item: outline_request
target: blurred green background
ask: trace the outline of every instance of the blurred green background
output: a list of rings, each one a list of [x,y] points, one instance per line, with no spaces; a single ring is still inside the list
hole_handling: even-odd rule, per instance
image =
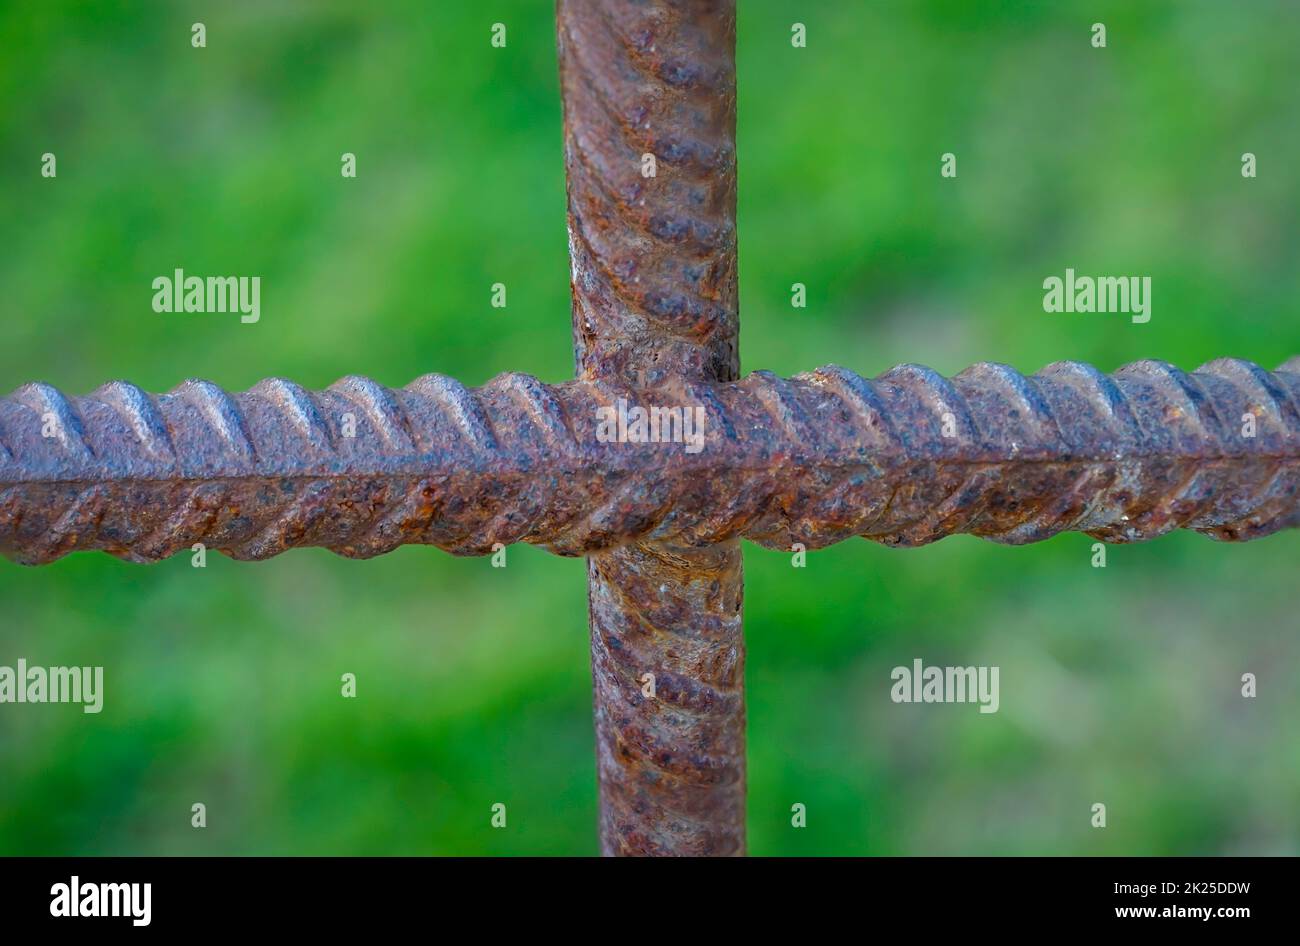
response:
[[[237,390],[276,374],[319,388],[350,372],[394,385],[437,371],[475,385],[508,368],[559,381],[571,374],[561,129],[552,5],[547,2],[7,2],[0,20],[0,388],[40,379],[80,394],[116,377],[162,392],[195,375]],[[1273,367],[1300,350],[1300,103],[1294,93],[1300,10],[1293,2],[740,2],[738,57],[742,366],[792,373],[833,361],[869,375],[914,360],[950,374],[984,358],[1032,371],[1057,358],[1086,359],[1107,370],[1144,356],[1190,368],[1228,354]],[[185,555],[150,568],[83,553],[35,571],[0,561],[0,663],[104,665],[107,707],[96,717],[71,706],[0,706],[0,854],[594,854],[597,821],[583,563],[512,547],[506,568],[410,546],[366,563],[308,549],[253,565],[214,556],[198,571]],[[1107,569],[1090,568],[1091,539],[1075,534],[1023,549],[958,537],[913,552],[845,542],[792,569],[789,556],[746,547],[751,851],[756,854],[1192,854],[1300,852],[1300,645],[1295,586],[1300,534],[1230,548],[1181,532],[1147,545],[1110,548]],[[889,670],[918,656],[931,663],[1000,665],[1002,710],[891,704]],[[261,274],[262,320],[154,314],[150,281],[178,266],[197,274]],[[1041,281],[1070,265],[1081,273],[1153,276],[1153,318],[1043,314]],[[1259,674],[1258,699],[1240,697],[1241,673]],[[357,674],[359,698],[339,697],[341,673]],[[357,154],[358,179],[340,178],[341,153]],[[958,178],[939,177],[940,154],[957,154]],[[808,285],[808,308],[790,308],[792,282]],[[208,829],[190,828],[192,803],[207,804]],[[190,48],[192,22],[207,24],[207,49]],[[1244,151],[1258,154],[1258,179],[1239,174]],[[508,284],[508,309],[488,305],[496,281]],[[1091,804],[1108,805],[1108,828],[1090,827]],[[1094,21],[1108,26],[1108,49],[1089,45]],[[790,47],[794,21],[807,23],[808,48]],[[58,155],[57,179],[38,174],[45,151]],[[508,828],[489,827],[495,802],[508,805]],[[807,828],[789,826],[793,803],[807,805]],[[508,26],[506,49],[488,44],[496,21]]]

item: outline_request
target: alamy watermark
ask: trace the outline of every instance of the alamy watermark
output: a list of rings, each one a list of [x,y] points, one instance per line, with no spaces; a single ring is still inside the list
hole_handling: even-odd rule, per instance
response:
[[[151,921],[151,883],[100,883],[82,882],[79,876],[72,874],[69,883],[56,883],[51,888],[50,914],[54,917],[119,917],[130,918],[134,927],[149,926]]]
[[[160,313],[216,313],[239,312],[243,323],[252,324],[260,320],[260,276],[211,276],[207,277],[187,276],[178,267],[172,276],[159,276],[152,281],[154,293],[152,304],[154,311]]]
[[[96,715],[103,709],[103,667],[51,667],[29,666],[24,658],[19,658],[15,667],[0,666],[0,703],[83,703],[83,712]]]
[[[1064,278],[1050,275],[1042,284],[1044,289],[1043,310],[1050,313],[1130,313],[1132,322],[1138,324],[1149,322],[1151,317],[1151,276],[1137,276],[1077,276],[1074,269],[1067,267]]]
[[[682,443],[687,454],[699,454],[704,446],[706,416],[704,406],[643,407],[629,404],[625,398],[619,398],[614,405],[606,405],[596,408],[596,439],[602,443]]]
[[[891,675],[894,684],[891,688],[891,700],[896,703],[979,703],[979,713],[989,714],[998,712],[999,704],[999,667],[978,666],[956,667],[924,666],[921,658],[915,658],[912,667],[900,666],[893,668]]]

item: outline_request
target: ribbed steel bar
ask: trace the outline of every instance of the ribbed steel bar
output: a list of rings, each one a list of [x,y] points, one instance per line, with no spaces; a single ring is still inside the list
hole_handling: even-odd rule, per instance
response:
[[[647,387],[670,375],[713,380],[735,380],[739,371],[736,240],[735,81],[735,0],[560,0],[556,12],[564,112],[575,350],[581,377],[617,377]]]
[[[921,366],[899,366],[871,381],[834,366],[784,380],[762,371],[730,384],[675,381],[641,392],[607,380],[546,385],[526,375],[506,374],[475,390],[435,374],[394,390],[354,376],[316,393],[277,379],[236,395],[195,380],[159,396],[117,381],[83,397],[66,397],[49,385],[26,385],[0,401],[0,552],[23,563],[44,563],[75,550],[98,549],[141,562],[159,559],[199,542],[239,558],[264,558],[292,547],[324,546],[348,556],[371,556],[407,543],[435,545],[458,554],[487,554],[495,543],[530,542],[570,556],[640,543],[699,548],[741,537],[775,548],[817,548],[857,535],[892,545],[913,546],[959,532],[1017,545],[1076,530],[1113,542],[1139,541],[1185,527],[1225,541],[1257,538],[1300,521],[1300,357],[1270,373],[1248,362],[1222,358],[1188,374],[1162,362],[1136,362],[1108,376],[1087,365],[1061,361],[1025,378],[1003,365],[979,364],[948,380]],[[621,399],[628,415],[654,407],[702,409],[706,420],[698,452],[683,442],[608,442],[600,437],[601,409],[616,410]]]
[[[739,370],[735,219],[735,1],[561,0],[556,11],[564,112],[575,353],[579,377],[653,388],[669,377],[711,382],[735,380]],[[741,551],[733,538],[701,550],[668,543],[635,543],[590,556],[589,597],[602,852],[613,855],[654,854],[736,855],[745,853],[745,741]]]
[[[260,559],[298,546],[323,546],[359,558],[414,542],[472,555],[521,540],[567,555],[588,555],[602,850],[614,854],[737,854],[745,851],[741,536],[774,548],[816,548],[856,535],[893,545],[917,545],[959,532],[1020,544],[1075,529],[1108,541],[1137,541],[1185,527],[1222,540],[1247,540],[1300,523],[1300,358],[1271,373],[1247,362],[1223,358],[1188,374],[1161,362],[1137,362],[1107,376],[1086,365],[1062,361],[1026,378],[1003,365],[979,364],[951,379],[909,364],[869,380],[834,366],[786,380],[764,372],[739,377],[735,218],[735,10],[731,0],[560,0],[557,17],[563,93],[577,381],[554,385],[508,373],[475,390],[433,374],[396,390],[353,376],[317,393],[276,378],[236,395],[199,380],[157,396],[120,381],[73,399],[44,384],[25,385],[0,402],[0,554],[34,565],[86,548],[149,562],[201,544],[239,558]]]

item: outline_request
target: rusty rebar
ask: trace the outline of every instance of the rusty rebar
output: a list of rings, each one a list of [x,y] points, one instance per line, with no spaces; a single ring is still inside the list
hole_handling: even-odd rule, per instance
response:
[[[559,0],[557,26],[564,114],[575,349],[580,377],[616,377],[648,387],[671,375],[725,381],[739,377],[736,240],[735,77],[735,0],[694,0],[688,3],[623,0]]]
[[[653,388],[669,377],[713,382],[735,380],[739,371],[735,215],[735,0],[633,3],[628,0],[561,0],[557,8],[557,31],[563,96],[575,355],[579,377]],[[745,756],[741,552],[735,539],[725,539],[704,549],[640,542],[590,556],[589,597],[602,852],[609,854],[743,854],[745,850]]]
[[[42,564],[74,550],[103,550],[132,560],[155,561],[198,542],[240,558],[262,558],[297,546],[325,546],[350,557],[380,554],[401,544],[430,544],[458,554],[485,554],[497,543],[530,542],[564,555],[580,555],[641,542],[696,549],[743,536],[770,548],[821,547],[856,535],[893,545],[916,545],[959,532],[1017,545],[1076,530],[1113,542],[1138,541],[1186,527],[1222,540],[1247,540],[1296,524],[1300,511],[1300,357],[1269,373],[1248,362],[1221,358],[1189,374],[1153,360],[1129,364],[1108,377],[1083,364],[1062,361],[1025,378],[1003,365],[979,364],[948,380],[921,366],[900,366],[871,381],[834,366],[784,380],[762,371],[727,385],[678,380],[641,392],[608,380],[545,385],[526,375],[503,375],[475,390],[434,374],[396,390],[351,377],[316,393],[276,379],[236,395],[196,380],[158,396],[118,381],[84,397],[66,397],[48,385],[26,385],[0,401],[0,552],[19,561]],[[700,407],[707,417],[699,453],[680,443],[603,442],[598,436],[599,410],[617,406]]]
[[[589,588],[603,851],[607,853],[744,853],[744,717],[740,537],[775,548],[817,548],[857,534],[893,545],[916,545],[960,532],[1018,544],[1077,529],[1107,541],[1137,541],[1186,527],[1223,540],[1247,540],[1300,523],[1300,357],[1271,374],[1247,362],[1222,358],[1188,375],[1162,362],[1137,362],[1107,377],[1087,365],[1059,362],[1026,379],[1004,365],[978,364],[952,379],[906,364],[869,381],[837,366],[784,380],[766,372],[739,378],[736,276],[734,3],[728,0],[562,0],[557,15],[564,103],[575,352],[580,380],[552,386],[514,373],[473,390],[434,374],[395,390],[353,376],[317,393],[276,378],[238,395],[195,380],[160,396],[119,381],[74,399],[45,384],[25,385],[0,403],[0,554],[35,565],[84,548],[149,562],[200,544],[240,558],[262,558],[298,546],[323,546],[359,558],[413,542],[476,555],[519,540],[589,559]],[[703,416],[698,441],[601,436],[602,411],[683,418]]]

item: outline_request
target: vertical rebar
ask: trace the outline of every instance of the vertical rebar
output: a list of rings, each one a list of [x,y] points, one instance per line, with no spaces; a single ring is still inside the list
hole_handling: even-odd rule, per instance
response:
[[[735,205],[735,0],[674,3],[667,0],[560,0],[556,15],[564,107],[575,352],[579,377],[624,383],[648,391],[675,379],[730,381],[738,377]],[[741,552],[735,539],[700,550],[641,543],[594,555],[589,559],[589,592],[602,851],[606,854],[737,855],[745,853],[745,771]]]

